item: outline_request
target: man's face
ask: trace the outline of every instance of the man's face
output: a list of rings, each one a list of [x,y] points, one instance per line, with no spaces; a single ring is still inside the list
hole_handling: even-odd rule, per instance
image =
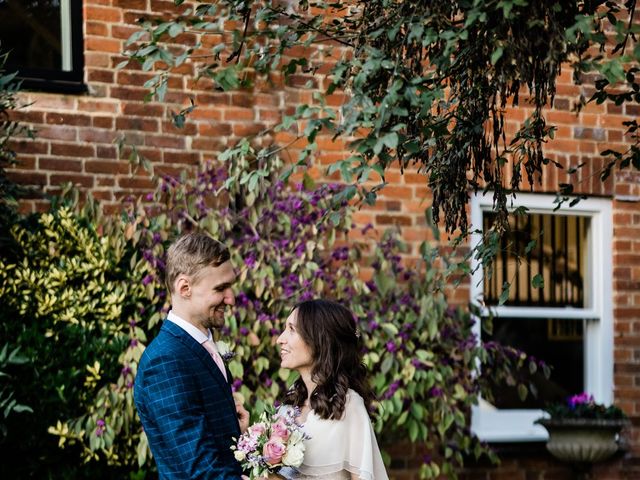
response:
[[[231,287],[235,281],[236,275],[231,263],[228,261],[217,267],[209,266],[200,271],[195,280],[191,285],[190,309],[191,319],[196,325],[205,329],[220,328],[224,325],[224,314],[227,305],[233,306],[235,302],[235,297]]]

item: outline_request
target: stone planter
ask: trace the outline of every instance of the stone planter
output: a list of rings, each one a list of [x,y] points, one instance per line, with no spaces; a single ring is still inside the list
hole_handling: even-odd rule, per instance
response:
[[[546,445],[547,450],[555,457],[562,461],[585,465],[606,460],[616,453],[619,447],[618,442],[618,435],[620,431],[626,424],[626,420],[576,419],[541,419],[536,422],[545,427],[549,434],[549,439]]]

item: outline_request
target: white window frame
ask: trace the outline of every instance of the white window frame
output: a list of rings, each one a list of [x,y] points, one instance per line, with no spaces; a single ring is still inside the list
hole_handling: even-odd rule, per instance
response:
[[[497,306],[490,308],[495,316],[517,318],[551,318],[584,319],[584,350],[585,390],[594,396],[595,400],[608,405],[613,401],[613,362],[612,239],[613,233],[611,200],[593,197],[582,201],[571,207],[566,203],[554,213],[556,195],[542,194],[520,194],[508,201],[509,208],[527,207],[529,213],[578,215],[590,218],[590,228],[586,252],[588,263],[585,298],[591,301],[585,308],[555,308]],[[472,408],[471,430],[484,442],[516,442],[543,441],[548,438],[547,430],[533,422],[543,415],[543,411],[535,409],[498,409],[481,399],[478,406]],[[471,215],[472,231],[483,230],[483,212],[492,210],[493,202],[491,193],[483,196],[479,193],[471,198]],[[471,302],[478,303],[482,297],[484,285],[482,265],[475,258],[470,262],[473,272],[470,289]],[[476,247],[481,240],[481,233],[473,233],[471,237],[471,248]],[[475,321],[474,332],[481,339],[481,321]],[[489,309],[482,307],[481,316],[487,315]]]

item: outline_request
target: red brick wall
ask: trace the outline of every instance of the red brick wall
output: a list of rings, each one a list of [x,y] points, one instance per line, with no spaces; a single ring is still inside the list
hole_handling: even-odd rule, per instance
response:
[[[10,173],[19,182],[40,187],[47,192],[57,191],[63,182],[70,181],[90,191],[108,207],[116,210],[122,197],[145,191],[151,187],[147,174],[142,171],[134,174],[125,155],[120,155],[114,142],[122,136],[142,154],[153,161],[157,172],[174,174],[216,157],[218,153],[242,137],[262,130],[278,121],[284,112],[311,100],[310,90],[299,88],[311,78],[320,89],[324,79],[300,76],[289,86],[257,92],[221,93],[191,82],[193,67],[185,65],[180,73],[170,76],[169,104],[142,101],[147,90],[141,86],[151,76],[133,65],[119,71],[115,68],[123,59],[124,42],[136,28],[135,21],[148,12],[172,11],[172,2],[149,0],[88,0],[84,2],[86,82],[89,91],[82,95],[23,93],[23,101],[33,104],[16,115],[38,129],[37,139],[16,142],[21,164]],[[570,71],[564,71],[559,81],[554,107],[548,112],[547,121],[558,126],[556,137],[545,149],[549,156],[566,167],[586,162],[578,177],[577,191],[613,198],[615,226],[613,280],[615,311],[615,399],[633,418],[635,427],[628,432],[629,447],[626,455],[598,469],[597,476],[604,478],[636,478],[640,461],[640,346],[640,174],[631,170],[619,171],[603,184],[596,173],[604,164],[598,153],[607,148],[623,148],[625,139],[621,122],[640,114],[639,106],[589,105],[577,116],[572,110],[580,92],[590,95],[586,88],[572,85]],[[361,224],[371,223],[381,230],[391,225],[399,224],[415,255],[421,240],[431,239],[431,231],[425,227],[424,209],[431,203],[424,176],[411,170],[401,175],[399,169],[391,168],[385,177],[389,183],[374,207],[364,208],[355,215]],[[541,452],[523,452],[507,456],[501,468],[473,468],[463,478],[556,479],[571,478],[570,471]],[[312,173],[319,178],[323,166],[349,155],[343,144],[322,135],[317,142],[322,155]],[[192,93],[198,106],[184,129],[178,131],[169,121],[170,110],[180,110],[184,100],[183,90]],[[534,190],[553,192],[559,183],[569,181],[566,171],[550,168],[545,171],[543,184]],[[397,478],[415,478],[417,465],[410,448],[396,463],[404,469],[393,471]],[[508,125],[513,132],[529,112],[527,105],[511,109]],[[455,301],[468,302],[468,287],[455,290]],[[41,200],[34,199],[24,203],[25,210],[41,208]],[[283,143],[293,139],[290,133],[279,133],[275,139]],[[295,158],[301,145],[297,143],[290,146],[291,157]],[[337,93],[329,102],[339,106],[343,98]],[[194,37],[186,35],[180,40],[193,45]]]

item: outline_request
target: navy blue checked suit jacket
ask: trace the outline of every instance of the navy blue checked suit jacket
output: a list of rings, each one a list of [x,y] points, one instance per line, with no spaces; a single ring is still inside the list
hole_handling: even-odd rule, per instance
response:
[[[233,437],[238,438],[240,433],[235,406],[230,387],[208,352],[184,330],[170,321],[166,320],[157,336],[146,349],[142,355],[136,376],[134,394],[135,403],[153,455],[157,464],[160,479],[238,479],[242,472],[230,449]]]

